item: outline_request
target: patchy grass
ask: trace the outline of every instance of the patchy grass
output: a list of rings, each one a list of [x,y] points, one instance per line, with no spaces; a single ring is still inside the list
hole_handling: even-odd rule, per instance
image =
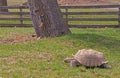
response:
[[[72,32],[73,33],[65,36],[53,38],[45,38],[40,40],[25,42],[27,43],[18,43],[13,45],[9,44],[0,44],[0,78],[118,78],[120,77],[119,73],[120,73],[120,63],[120,37],[120,29],[107,28],[103,29],[81,29],[73,28],[75,29],[71,29]],[[68,57],[72,57],[72,54],[75,54],[79,49],[83,49],[84,48],[88,49],[89,48],[94,49],[98,51],[100,51],[104,53],[109,63],[112,67],[112,69],[102,69],[98,68],[92,69],[86,69],[85,67],[73,68],[70,67],[69,64],[64,63],[63,60],[64,58]],[[23,34],[34,34],[34,30],[31,28],[0,28],[0,40],[1,40],[7,37],[8,34],[16,33]]]
[[[120,77],[119,73],[120,73],[120,47],[120,29],[94,29],[79,29],[73,28],[75,29],[71,29],[72,33],[68,35],[60,37],[54,38],[46,38],[39,40],[26,42],[22,42],[15,44],[0,44],[0,78],[118,78]],[[112,69],[101,69],[97,68],[93,69],[86,69],[85,67],[73,68],[72,68],[67,64],[63,62],[63,59],[67,57],[72,57],[72,54],[75,54],[79,49],[83,49],[84,48],[88,48],[95,49],[95,50],[103,52],[112,67]],[[19,35],[18,36],[22,34],[34,34],[34,30],[31,28],[0,28],[0,40],[9,39],[7,35],[16,33]],[[26,1],[24,0],[17,1],[13,0],[8,0],[9,5],[18,5],[24,2]],[[79,17],[86,18],[90,17],[94,18],[95,17],[102,18],[106,18],[111,17],[116,18],[118,17],[114,15],[112,16],[93,16],[87,15],[89,16],[80,16]],[[89,22],[85,23],[83,21],[82,24],[92,24]],[[110,24],[118,24],[115,22],[110,22]],[[1,21],[1,23],[5,23],[8,21]],[[68,16],[71,17],[78,17],[78,16]],[[19,21],[15,22],[19,24]],[[85,11],[87,10],[83,10],[83,12]],[[30,21],[26,22],[29,23],[29,22]],[[104,22],[103,22],[103,23],[107,24]],[[9,22],[12,23],[14,22]],[[69,22],[72,23],[74,22]]]
[[[11,6],[19,5],[27,1],[28,0],[7,0],[8,5]]]

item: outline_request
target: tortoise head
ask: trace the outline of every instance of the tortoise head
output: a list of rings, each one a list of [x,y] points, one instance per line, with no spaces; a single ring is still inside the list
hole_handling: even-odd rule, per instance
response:
[[[73,58],[65,58],[64,61],[65,63],[69,63],[73,60],[76,60]]]

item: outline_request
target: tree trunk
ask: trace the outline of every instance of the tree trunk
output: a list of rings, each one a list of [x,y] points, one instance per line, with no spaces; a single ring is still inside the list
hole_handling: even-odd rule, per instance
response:
[[[0,0],[0,6],[7,6],[7,0]],[[0,9],[0,12],[8,12],[8,9]]]
[[[70,31],[67,24],[65,22],[63,18],[62,14],[60,10],[60,7],[58,5],[57,0],[28,0],[28,2],[30,10],[31,16],[33,23],[33,25],[35,29],[37,36],[38,37],[54,37],[59,36],[70,33]]]

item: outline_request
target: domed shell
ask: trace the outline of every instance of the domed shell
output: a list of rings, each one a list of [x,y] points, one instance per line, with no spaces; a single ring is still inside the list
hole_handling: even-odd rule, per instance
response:
[[[79,50],[74,56],[74,60],[75,59],[83,65],[89,67],[96,67],[108,62],[107,60],[106,62],[106,58],[105,60],[103,53],[95,51],[95,50],[90,49],[86,50],[87,49],[81,49],[83,50]]]

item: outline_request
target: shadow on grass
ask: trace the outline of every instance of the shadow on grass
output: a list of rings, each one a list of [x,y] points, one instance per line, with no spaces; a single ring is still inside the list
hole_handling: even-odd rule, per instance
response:
[[[75,33],[69,35],[70,39],[78,40],[76,41],[78,45],[80,40],[86,43],[90,43],[100,46],[106,47],[107,48],[111,50],[114,50],[119,49],[120,51],[120,40],[118,40],[112,37],[109,37],[96,34],[91,33],[79,34],[73,34]],[[88,45],[89,45],[90,44],[88,44]]]

